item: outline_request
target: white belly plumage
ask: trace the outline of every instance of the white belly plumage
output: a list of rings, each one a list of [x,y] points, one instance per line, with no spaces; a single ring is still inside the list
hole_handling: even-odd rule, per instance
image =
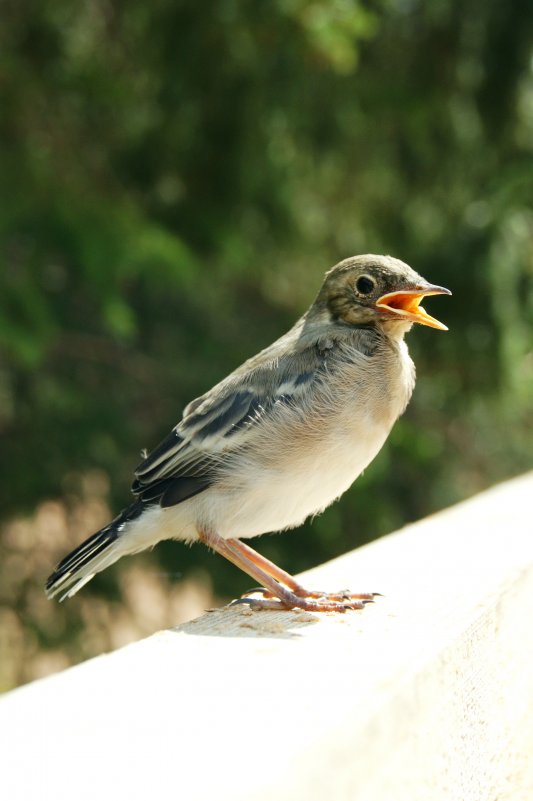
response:
[[[388,430],[374,429],[370,437],[367,429],[363,441],[350,437],[338,438],[321,448],[314,461],[282,468],[247,465],[238,479],[238,488],[229,489],[222,483],[174,507],[162,509],[158,506],[151,507],[138,519],[129,524],[123,541],[129,552],[140,550],[162,539],[171,538],[194,542],[198,537],[198,529],[211,530],[225,538],[248,538],[297,526],[311,515],[321,512],[337,498],[344,493],[380,450],[388,434]]]
[[[256,470],[241,477],[239,491],[229,493],[221,486],[198,500],[197,510],[198,518],[207,529],[211,528],[225,538],[247,538],[300,525],[309,515],[321,512],[337,498],[343,494],[378,452],[386,438],[388,431],[374,429],[370,437],[367,430],[364,441],[346,436],[333,436],[330,442],[323,442],[313,459],[303,457],[283,467],[258,465]]]
[[[406,349],[394,362],[394,368],[388,376],[384,375],[382,362],[380,376],[366,384],[374,389],[369,396],[363,398],[344,376],[341,382],[342,390],[327,383],[328,421],[315,407],[302,415],[299,426],[294,420],[272,420],[270,426],[263,426],[261,441],[248,456],[245,452],[221,471],[220,480],[198,495],[172,508],[152,507],[126,527],[127,537],[121,538],[125,552],[137,551],[166,538],[194,541],[198,538],[198,529],[215,532],[225,538],[247,538],[300,525],[309,516],[321,511],[342,495],[376,455],[384,443],[392,426],[407,404],[414,384],[414,372]],[[408,371],[413,380],[406,382],[404,371]],[[321,424],[313,425],[314,416]]]

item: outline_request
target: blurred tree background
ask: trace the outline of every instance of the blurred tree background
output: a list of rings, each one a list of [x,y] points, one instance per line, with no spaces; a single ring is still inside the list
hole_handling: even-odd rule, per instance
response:
[[[525,0],[276,0],[211,0],[202,4],[176,0],[43,0],[31,4],[2,0],[0,38],[0,431],[2,451],[0,617],[3,689],[192,615],[216,600],[237,596],[251,581],[206,550],[168,542],[97,577],[74,601],[61,606],[45,601],[41,586],[57,560],[128,501],[129,484],[142,447],[153,447],[178,419],[185,404],[288,328],[314,298],[325,269],[348,255],[367,252],[391,253],[455,294],[430,308],[451,327],[449,335],[419,328],[408,338],[420,374],[413,401],[380,456],[342,501],[300,531],[262,539],[258,549],[295,573],[532,466],[533,319],[533,4]]]

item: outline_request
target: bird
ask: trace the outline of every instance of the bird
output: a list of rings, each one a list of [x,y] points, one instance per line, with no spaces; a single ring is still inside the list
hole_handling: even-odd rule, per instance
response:
[[[214,387],[187,405],[179,422],[151,453],[144,452],[132,485],[133,502],[60,562],[45,584],[48,597],[70,598],[98,573],[125,555],[148,549],[164,539],[203,543],[238,567],[260,584],[235,602],[266,609],[300,609],[312,612],[343,612],[364,607],[380,593],[312,591],[242,541],[268,533],[291,529],[323,511],[346,491],[380,451],[397,419],[405,411],[415,386],[415,370],[404,337],[415,323],[442,330],[449,330],[420,306],[424,297],[452,292],[425,280],[407,264],[391,256],[368,254],[345,258],[328,271],[314,302],[289,331],[243,364]]]

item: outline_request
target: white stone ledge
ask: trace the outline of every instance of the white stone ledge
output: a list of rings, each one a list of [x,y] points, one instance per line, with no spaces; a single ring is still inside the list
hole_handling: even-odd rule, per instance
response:
[[[224,609],[5,695],[0,701],[0,798],[9,801],[51,801],[183,799],[187,801],[520,801],[533,799],[533,472],[308,572],[304,583],[313,588],[381,591],[385,596],[361,612],[321,616],[300,612],[252,612],[244,607]]]

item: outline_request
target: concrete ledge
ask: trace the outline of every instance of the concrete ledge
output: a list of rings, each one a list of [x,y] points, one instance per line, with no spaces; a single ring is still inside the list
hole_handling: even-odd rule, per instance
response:
[[[531,520],[533,472],[309,572],[304,582],[312,588],[378,590],[385,596],[362,612],[321,616],[300,612],[253,612],[244,607],[227,608],[8,694],[0,700],[0,797],[9,801],[179,798],[189,801],[330,801],[530,801],[533,796],[533,526]]]

